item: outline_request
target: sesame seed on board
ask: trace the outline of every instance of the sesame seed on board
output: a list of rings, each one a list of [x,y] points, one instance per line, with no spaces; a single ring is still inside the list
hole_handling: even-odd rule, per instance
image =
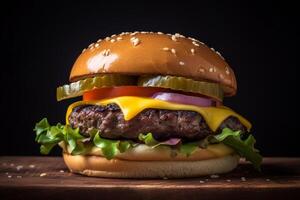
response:
[[[161,48],[165,51],[167,51],[171,50],[167,47]]]
[[[47,173],[42,173],[41,172],[40,177],[43,177],[47,175]]]
[[[176,54],[176,50],[173,48],[172,47],[171,52],[174,54]]]

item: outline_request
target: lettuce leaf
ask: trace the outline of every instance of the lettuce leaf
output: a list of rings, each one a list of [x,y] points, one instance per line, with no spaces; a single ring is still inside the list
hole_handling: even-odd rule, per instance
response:
[[[154,139],[152,133],[149,133],[145,134],[140,134],[138,138],[139,138],[139,140],[143,142],[148,146],[155,148],[159,146],[168,146],[176,148],[178,148],[180,153],[185,154],[188,156],[192,154],[196,149],[198,146],[199,148],[199,143],[197,142],[186,143],[182,143],[181,139],[179,138],[171,138],[165,141],[160,142]]]
[[[93,140],[94,145],[100,148],[104,156],[109,160],[115,157],[116,154],[120,152],[121,153],[125,152],[126,151],[130,148],[132,147],[132,142],[128,141],[112,140],[101,138],[99,135],[99,131],[95,136]]]
[[[218,142],[222,142],[227,145],[234,149],[240,156],[245,158],[246,160],[251,162],[253,164],[254,168],[260,171],[260,166],[262,162],[262,156],[260,155],[258,150],[254,148],[254,145],[256,141],[253,135],[249,135],[245,140],[242,140],[241,134],[240,131],[234,131],[228,128],[224,128],[221,134],[214,136],[209,140],[213,143]]]
[[[51,150],[54,147],[63,141],[66,145],[69,152],[73,155],[85,154],[94,146],[100,148],[104,156],[108,159],[112,159],[119,153],[126,152],[128,149],[133,148],[140,144],[127,140],[113,140],[102,138],[100,132],[95,129],[90,132],[90,137],[85,137],[81,135],[78,128],[74,129],[69,125],[63,125],[59,123],[52,127],[48,122],[46,118],[45,118],[36,124],[34,130],[36,133],[35,141],[41,144],[40,151],[43,154],[48,154]],[[165,141],[158,141],[153,137],[152,133],[140,134],[138,138],[144,144],[152,148],[156,148],[160,146],[168,146],[177,150],[181,153],[189,156],[198,148],[206,148],[208,144],[221,143],[221,142],[233,148],[239,155],[252,163],[256,170],[260,170],[260,166],[262,161],[262,157],[257,149],[254,148],[255,140],[252,135],[248,135],[246,139],[242,139],[242,135],[240,131],[234,131],[225,127],[219,135],[209,136],[203,140],[194,142],[184,143],[178,138],[172,138]]]

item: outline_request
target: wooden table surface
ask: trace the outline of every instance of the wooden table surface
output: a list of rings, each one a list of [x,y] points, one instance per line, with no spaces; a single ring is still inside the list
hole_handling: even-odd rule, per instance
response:
[[[265,158],[263,163],[262,172],[260,173],[253,170],[250,164],[242,162],[238,168],[229,174],[216,176],[208,176],[195,178],[181,179],[116,179],[85,177],[80,175],[69,173],[61,158],[57,157],[0,157],[0,199],[75,199],[85,199],[89,200],[94,199],[128,199],[132,200],[137,199],[186,199],[190,200],[195,199],[201,200],[208,199],[237,199],[241,200],[248,199],[279,199],[283,200],[290,199],[300,199],[300,158]]]

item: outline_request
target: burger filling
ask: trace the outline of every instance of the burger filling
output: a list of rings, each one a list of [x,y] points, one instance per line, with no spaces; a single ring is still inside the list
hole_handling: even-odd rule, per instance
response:
[[[152,109],[147,109],[143,111],[130,120],[126,121],[122,112],[118,105],[114,104],[110,104],[106,105],[82,105],[74,108],[69,116],[69,122],[72,128],[79,128],[81,135],[88,137],[91,131],[97,130],[101,133],[101,137],[109,139],[127,139],[135,141],[138,141],[139,134],[151,132],[154,138],[159,141],[163,141],[172,138],[179,138],[185,141],[194,141],[203,139],[210,135],[221,133],[221,130],[225,128],[229,128],[234,131],[241,131],[241,133],[246,133],[246,127],[235,117],[231,116],[224,120],[216,132],[215,132],[210,129],[202,115],[194,111],[176,110]]]

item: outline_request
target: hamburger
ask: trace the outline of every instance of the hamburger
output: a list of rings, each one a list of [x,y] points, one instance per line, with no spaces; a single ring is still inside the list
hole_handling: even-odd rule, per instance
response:
[[[62,149],[63,159],[71,172],[77,173],[89,176],[127,178],[151,178],[166,177],[170,178],[189,177],[230,172],[237,166],[240,158],[244,158],[252,163],[255,168],[259,170],[262,158],[257,149],[254,148],[255,140],[250,132],[251,126],[249,121],[231,109],[223,105],[223,97],[235,96],[237,89],[236,78],[232,69],[224,59],[220,53],[194,38],[186,37],[177,33],[173,35],[159,32],[127,32],[111,36],[93,43],[83,50],[73,65],[69,78],[71,83],[57,88],[57,101],[82,96],[82,100],[73,103],[67,108],[65,124],[50,125],[45,117],[35,125],[36,140],[40,145],[41,154],[48,154],[54,146],[59,145]]]

